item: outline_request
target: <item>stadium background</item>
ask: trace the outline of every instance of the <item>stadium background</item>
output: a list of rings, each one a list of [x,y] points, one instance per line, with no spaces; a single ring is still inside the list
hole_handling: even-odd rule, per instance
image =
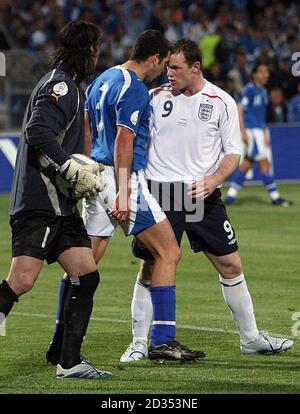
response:
[[[259,325],[268,328],[272,332],[292,337],[292,327],[298,321],[300,280],[298,276],[300,264],[299,234],[300,230],[300,197],[299,192],[300,168],[300,78],[292,74],[293,54],[300,51],[300,7],[297,1],[233,0],[182,0],[151,1],[145,0],[85,0],[1,0],[0,5],[0,49],[6,59],[6,76],[0,77],[0,193],[0,262],[0,275],[6,276],[10,259],[10,231],[8,223],[8,205],[11,180],[23,114],[27,100],[36,81],[47,69],[48,60],[55,48],[55,35],[63,24],[72,19],[81,18],[95,23],[101,27],[103,39],[97,70],[101,72],[112,65],[120,63],[128,58],[134,38],[147,27],[163,31],[170,41],[185,36],[197,41],[202,51],[205,76],[228,92],[237,100],[255,62],[262,61],[269,64],[271,72],[268,88],[270,99],[268,112],[273,148],[273,164],[276,178],[292,184],[281,184],[280,188],[283,196],[294,201],[295,205],[289,209],[272,208],[262,187],[251,186],[242,191],[240,207],[230,207],[229,212],[237,231],[246,276],[252,293]],[[206,360],[199,365],[158,367],[146,361],[129,367],[118,364],[118,360],[130,338],[130,303],[132,287],[138,264],[130,255],[130,242],[118,232],[101,265],[102,285],[96,295],[94,315],[84,347],[95,363],[113,371],[116,377],[110,384],[92,385],[59,385],[54,379],[53,368],[44,365],[44,352],[51,334],[55,311],[57,291],[61,272],[57,266],[45,267],[35,289],[22,299],[7,323],[7,335],[0,338],[0,393],[71,393],[75,392],[96,393],[208,393],[217,392],[259,393],[296,393],[300,392],[299,355],[297,336],[295,348],[290,354],[268,357],[255,356],[247,359],[240,355],[235,326],[222,299],[216,276],[209,265],[198,255],[192,255],[185,240],[183,246],[183,257],[178,274],[178,335],[188,344],[201,347],[209,352]],[[256,171],[253,180],[260,179]],[[157,82],[165,82],[163,77]]]

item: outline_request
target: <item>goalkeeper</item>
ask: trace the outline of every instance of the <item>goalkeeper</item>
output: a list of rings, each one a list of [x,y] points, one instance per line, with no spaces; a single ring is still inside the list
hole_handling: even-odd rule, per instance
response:
[[[12,233],[12,261],[8,276],[0,285],[0,316],[6,317],[19,297],[32,288],[41,270],[44,260],[50,264],[57,261],[71,277],[71,286],[64,309],[66,323],[64,333],[62,354],[56,372],[57,378],[87,378],[92,379],[111,378],[111,373],[99,371],[80,357],[81,344],[87,328],[92,310],[93,296],[99,282],[99,275],[92,253],[90,240],[76,206],[77,199],[93,196],[104,188],[100,172],[102,168],[98,163],[83,165],[75,161],[70,155],[83,152],[83,106],[79,83],[86,77],[94,72],[99,54],[100,33],[95,25],[81,21],[75,21],[66,25],[59,34],[59,48],[53,62],[52,70],[39,81],[33,91],[25,112],[12,189],[10,210]],[[64,194],[68,189],[69,197]]]

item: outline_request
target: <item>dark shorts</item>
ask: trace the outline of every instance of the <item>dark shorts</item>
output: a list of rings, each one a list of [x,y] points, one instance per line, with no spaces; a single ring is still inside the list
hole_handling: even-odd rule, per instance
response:
[[[10,222],[12,229],[12,256],[15,257],[23,255],[33,257],[42,260],[46,260],[49,264],[57,261],[60,254],[71,247],[86,247],[91,248],[91,243],[82,220],[78,213],[70,216],[55,216],[43,215],[37,212],[27,212],[21,215],[11,217]]]
[[[187,221],[187,216],[193,212],[188,212],[183,208],[178,211],[179,200],[177,195],[179,191],[175,191],[169,191],[170,205],[169,211],[163,209],[173,228],[177,241],[180,247],[183,234],[185,232],[189,240],[191,248],[195,253],[202,251],[206,251],[218,256],[228,255],[238,250],[234,229],[231,224],[227,214],[225,206],[221,199],[222,193],[218,188],[208,197],[204,201],[204,212],[202,220],[194,222]],[[132,245],[133,254],[137,257],[144,259],[153,260],[151,253],[136,239],[134,239]],[[159,184],[149,181],[148,185],[151,192],[160,204],[162,203],[162,194],[164,191],[164,183]],[[182,184],[182,194],[187,190],[185,185]],[[185,204],[181,201],[180,206]],[[155,183],[155,192],[153,189]]]

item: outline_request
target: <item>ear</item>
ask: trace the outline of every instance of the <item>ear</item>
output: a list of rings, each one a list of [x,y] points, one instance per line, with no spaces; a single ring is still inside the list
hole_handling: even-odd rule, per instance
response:
[[[160,56],[157,52],[156,54],[150,56],[148,59],[152,67],[153,66],[157,66],[160,60]]]
[[[199,62],[194,62],[192,67],[193,71],[193,72],[197,73],[201,71],[202,67],[201,69],[201,63]]]

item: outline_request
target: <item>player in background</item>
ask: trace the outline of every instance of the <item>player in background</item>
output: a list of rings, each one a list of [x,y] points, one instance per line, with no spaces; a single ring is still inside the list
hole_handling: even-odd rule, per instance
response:
[[[154,258],[150,294],[154,309],[153,326],[151,336],[151,346],[160,353],[161,359],[190,360],[204,357],[205,353],[188,349],[175,340],[176,328],[175,305],[176,305],[175,282],[176,267],[180,257],[180,250],[169,222],[156,201],[149,192],[143,170],[147,163],[147,148],[149,137],[150,104],[148,91],[143,81],[150,82],[162,73],[169,58],[170,45],[160,32],[153,30],[144,31],[137,39],[129,61],[109,69],[96,78],[87,91],[86,151],[91,151],[92,158],[106,166],[104,173],[108,184],[107,190],[101,193],[101,197],[96,196],[84,202],[83,219],[92,242],[94,257],[98,260],[104,253],[108,238],[112,236],[118,223],[122,225],[125,235],[134,235],[148,247]],[[64,328],[61,311],[64,297],[70,283],[67,278],[63,278],[56,329],[46,357],[49,362],[56,362],[61,352],[61,338]]]
[[[153,110],[151,136],[147,165],[145,172],[152,195],[160,188],[156,196],[162,201],[171,184],[170,201],[170,208],[165,212],[172,226],[179,245],[185,231],[194,253],[202,251],[218,272],[224,299],[231,311],[240,333],[240,348],[242,353],[248,354],[285,351],[293,346],[293,341],[287,339],[273,338],[266,332],[258,331],[251,298],[244,276],[235,233],[222,201],[219,187],[239,164],[241,140],[237,106],[233,99],[223,90],[204,79],[201,68],[201,54],[198,47],[193,41],[182,39],[173,44],[168,67],[169,84],[157,88],[150,93]],[[150,253],[138,240],[134,239],[133,251],[136,256],[144,260],[135,284],[132,302],[132,323],[133,341],[121,357],[121,362],[130,362],[144,358],[147,353],[147,342],[148,332],[151,322],[151,301],[149,289],[153,266],[153,258]],[[190,197],[204,199],[204,214],[202,220],[192,222],[188,221],[189,212],[184,208],[178,211],[181,199],[175,195],[185,193]],[[156,354],[156,350],[149,347],[149,358]],[[220,157],[222,150],[226,154],[220,163]],[[187,188],[185,183],[191,183]]]
[[[270,141],[269,134],[266,123],[266,111],[268,103],[268,94],[265,86],[269,77],[268,65],[259,62],[252,70],[252,77],[253,81],[246,85],[242,95],[241,102],[238,107],[242,139],[247,147],[245,157],[239,167],[233,175],[230,187],[226,195],[225,200],[225,204],[234,204],[239,193],[244,183],[247,172],[252,168],[254,162],[258,162],[262,179],[269,194],[273,205],[289,207],[292,203],[282,198],[277,188],[268,157],[268,150],[270,146]]]
[[[61,379],[65,378],[100,379],[112,377],[110,373],[98,370],[80,357],[81,344],[87,329],[93,305],[93,295],[99,283],[99,275],[92,252],[90,240],[76,206],[77,200],[67,197],[59,191],[55,180],[62,176],[76,191],[78,198],[93,196],[103,189],[101,181],[97,174],[100,166],[96,163],[88,166],[82,165],[71,159],[70,154],[83,152],[83,144],[84,112],[80,89],[81,81],[94,72],[99,55],[100,35],[97,26],[83,21],[75,21],[66,25],[59,34],[59,48],[55,56],[51,72],[47,73],[37,84],[32,93],[24,116],[22,132],[18,150],[11,197],[10,211],[12,232],[12,261],[8,277],[0,285],[0,313],[6,317],[20,297],[32,288],[41,270],[44,260],[50,264],[57,261],[70,276],[70,287],[64,306],[65,329],[62,340],[62,350],[57,366],[56,377]]]

